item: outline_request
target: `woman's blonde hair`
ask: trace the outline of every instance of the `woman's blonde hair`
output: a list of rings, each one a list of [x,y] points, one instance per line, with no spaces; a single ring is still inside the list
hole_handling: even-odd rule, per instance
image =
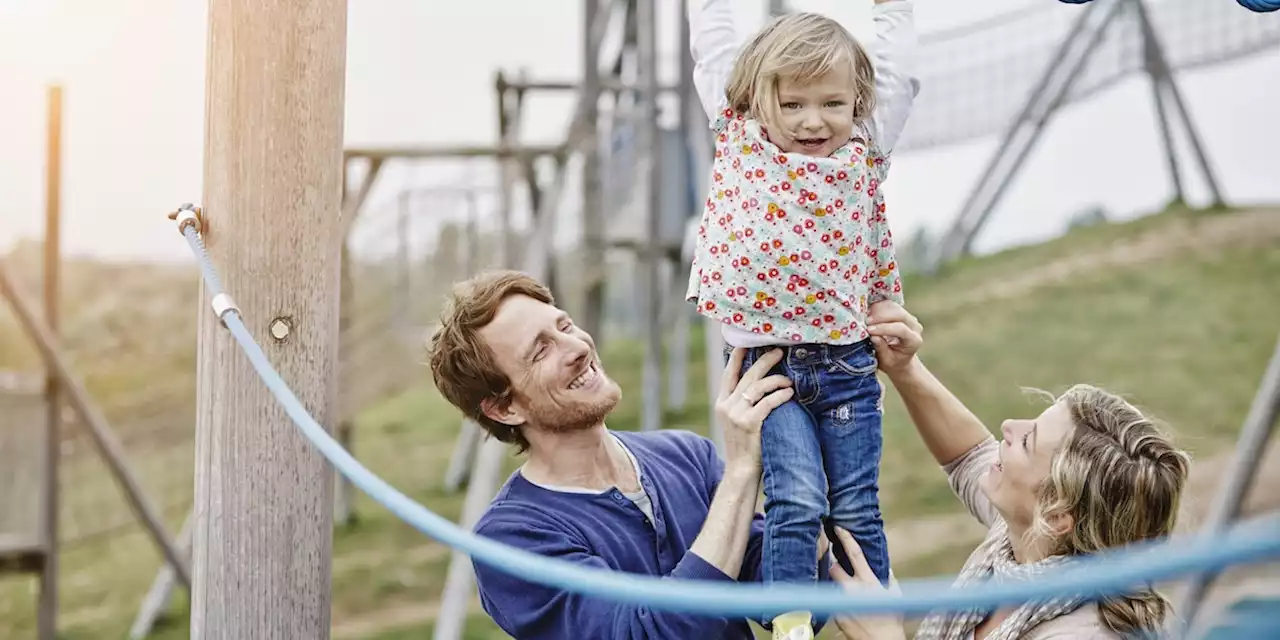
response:
[[[1074,426],[1054,455],[1049,476],[1039,488],[1039,507],[1033,531],[1039,538],[1053,541],[1052,554],[1081,555],[1169,535],[1173,531],[1184,485],[1189,472],[1190,456],[1178,448],[1156,423],[1121,397],[1089,385],[1075,385],[1056,400],[1066,406]],[[1120,635],[1158,632],[1171,606],[1166,598],[1150,587],[1133,593],[1098,602],[1103,623]],[[1073,524],[1069,532],[1054,532],[1050,525],[1052,516],[1071,515]]]
[[[875,107],[874,70],[870,57],[853,36],[836,21],[816,13],[799,12],[783,15],[771,21],[744,47],[735,61],[726,90],[727,103],[737,112],[756,119],[769,128],[779,127],[781,122],[778,98],[778,82],[781,77],[801,83],[812,81],[847,63],[852,67],[851,81],[854,85],[853,117],[855,124],[870,116]]]

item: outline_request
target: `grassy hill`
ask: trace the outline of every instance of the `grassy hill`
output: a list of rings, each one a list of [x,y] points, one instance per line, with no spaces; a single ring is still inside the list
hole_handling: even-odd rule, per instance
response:
[[[1280,328],[1280,213],[1269,211],[1209,213],[1174,211],[1128,223],[1080,229],[1049,243],[961,261],[934,277],[911,277],[905,285],[908,305],[926,325],[925,361],[993,429],[1005,417],[1034,415],[1041,407],[1019,392],[1020,386],[1059,391],[1076,382],[1091,382],[1122,393],[1167,422],[1198,459],[1228,448],[1245,414]],[[333,570],[334,638],[422,638],[430,628],[450,553],[360,495],[358,523],[335,532]],[[431,509],[453,520],[459,516],[463,497],[444,492],[441,479],[458,428],[458,417],[423,377],[417,386],[361,413],[357,422],[355,453],[368,467]],[[63,556],[63,627],[67,638],[122,637],[160,561],[143,536],[133,533],[99,545],[80,545]],[[886,404],[882,499],[889,527],[959,512],[958,506],[920,442],[892,392]],[[635,429],[639,418],[641,346],[618,342],[604,347],[605,367],[624,389],[623,403],[608,424],[615,429]],[[954,572],[967,549],[943,533],[908,557],[895,556],[895,571],[906,578]],[[690,353],[690,390],[688,406],[667,411],[666,426],[704,432],[708,412],[700,335],[695,333]],[[33,629],[34,580],[7,577],[0,582],[0,626],[24,637]],[[173,607],[172,624],[156,632],[156,638],[186,638],[186,597],[180,594]],[[474,640],[504,637],[477,607],[466,636]],[[180,514],[169,525],[176,531]]]

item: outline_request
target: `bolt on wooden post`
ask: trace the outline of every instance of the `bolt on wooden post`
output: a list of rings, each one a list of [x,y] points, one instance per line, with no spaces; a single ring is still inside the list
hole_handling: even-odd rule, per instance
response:
[[[209,0],[203,204],[207,248],[248,329],[308,411],[326,428],[333,428],[337,364],[340,221],[347,1]],[[321,640],[330,637],[330,617],[333,473],[329,464],[299,432],[250,365],[245,355],[205,304],[199,316],[195,517],[191,630],[193,639],[302,638]]]

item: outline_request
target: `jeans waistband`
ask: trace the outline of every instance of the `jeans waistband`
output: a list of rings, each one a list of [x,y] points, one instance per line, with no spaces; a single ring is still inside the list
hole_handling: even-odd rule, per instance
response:
[[[788,345],[774,345],[746,348],[746,356],[743,364],[748,365],[772,349],[783,348],[785,360],[794,365],[818,365],[846,359],[855,354],[874,354],[874,348],[869,338],[855,343],[835,345],[807,343]],[[723,352],[727,358],[732,353],[733,347],[726,345]]]

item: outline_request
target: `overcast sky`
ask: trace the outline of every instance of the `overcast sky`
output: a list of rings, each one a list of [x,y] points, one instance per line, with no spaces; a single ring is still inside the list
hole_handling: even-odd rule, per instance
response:
[[[181,202],[200,200],[202,176],[206,1],[187,0],[0,0],[0,249],[7,249],[17,238],[41,234],[45,83],[57,77],[67,88],[64,194],[66,251],[115,258],[190,259],[189,252],[162,213]],[[347,145],[429,143],[492,143],[497,132],[492,82],[495,70],[527,67],[536,78],[577,78],[581,0],[350,0],[345,133]],[[1136,78],[1069,110],[1055,123],[998,212],[982,245],[1039,237],[1060,230],[1065,214],[1096,204],[1127,215],[1154,209],[1170,195],[1145,82]],[[1237,202],[1280,201],[1275,155],[1280,136],[1273,109],[1280,101],[1280,53],[1273,51],[1253,59],[1183,75],[1180,79],[1229,199]],[[939,225],[950,218],[995,145],[993,138],[958,146],[897,156],[886,191],[895,234],[907,234],[919,224]],[[917,20],[923,32],[949,27],[1049,0],[917,0]],[[563,134],[571,98],[532,97],[523,124],[528,140],[552,141]],[[385,207],[402,183],[434,183],[461,174],[456,164],[436,163],[394,167],[369,206]],[[795,1],[795,8],[826,11],[843,19],[858,36],[867,33],[871,0]],[[676,1],[661,4],[661,53],[669,74],[676,65]],[[741,0],[744,29],[762,22],[765,0]],[[1199,179],[1190,178],[1193,198],[1205,197]]]

